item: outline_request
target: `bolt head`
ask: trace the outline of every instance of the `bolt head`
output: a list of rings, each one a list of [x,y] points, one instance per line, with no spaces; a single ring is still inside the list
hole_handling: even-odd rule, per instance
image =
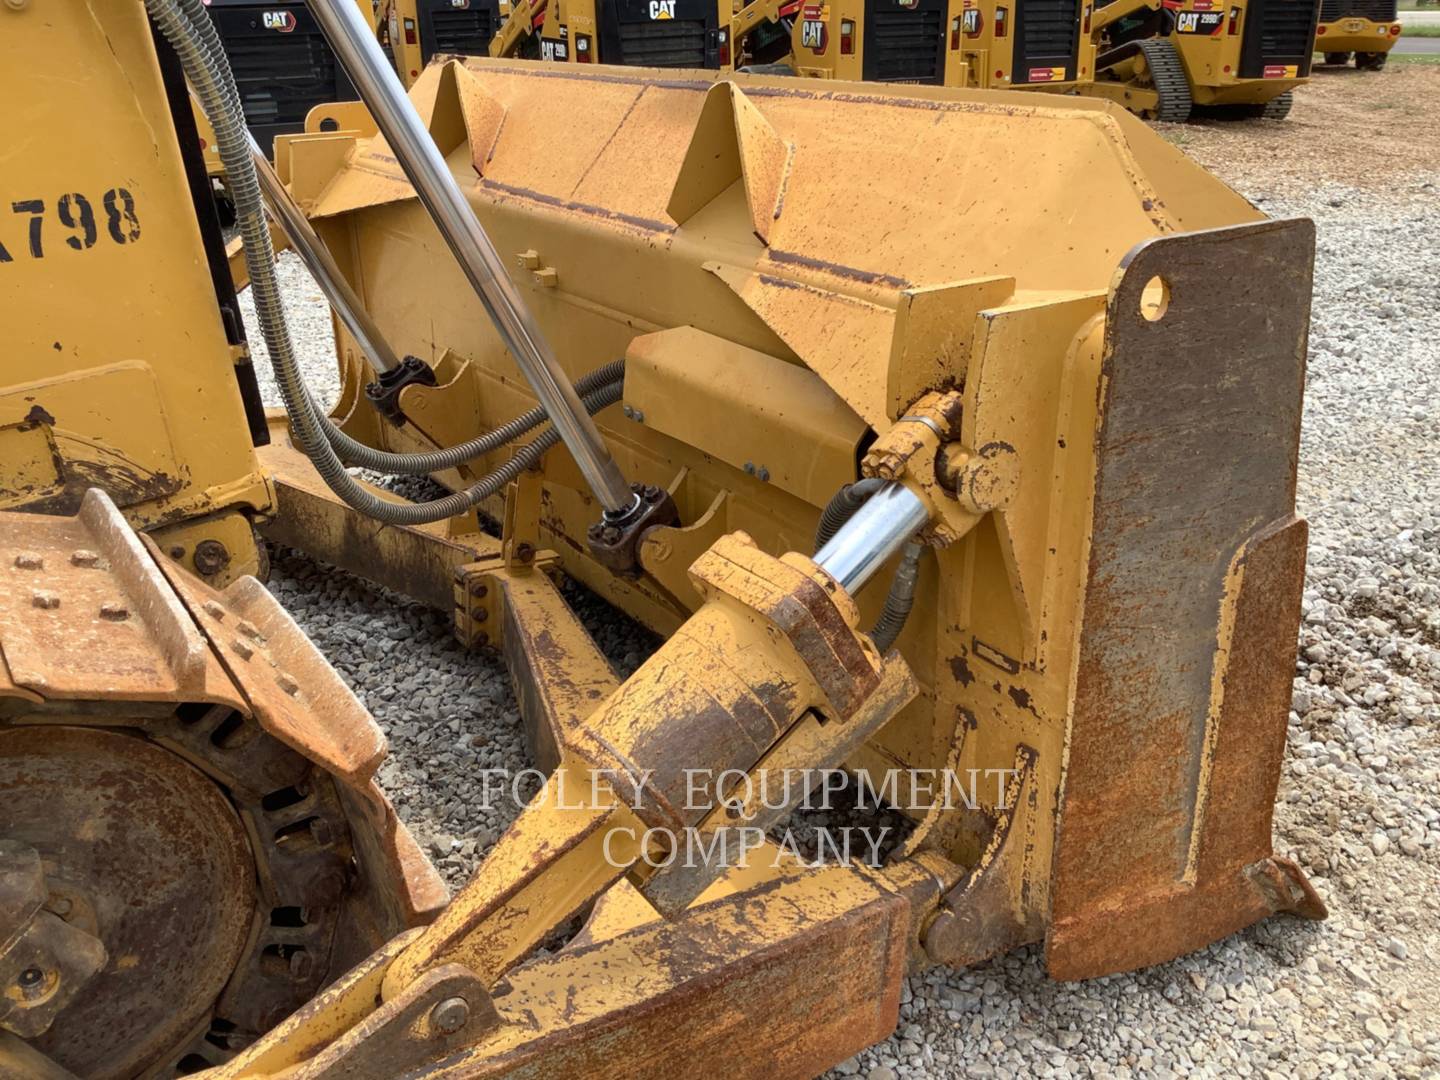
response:
[[[290,955],[289,964],[289,971],[292,978],[299,982],[307,982],[311,977],[314,970],[314,960],[309,951],[304,949],[298,949]]]
[[[24,1000],[29,1001],[34,1001],[45,994],[47,981],[45,972],[41,967],[31,966],[22,970],[16,978],[16,983]]]
[[[430,1019],[435,1028],[443,1034],[453,1034],[461,1030],[469,1020],[470,1008],[464,998],[452,997],[441,1001],[431,1010]]]
[[[194,548],[193,563],[196,571],[203,576],[212,576],[220,572],[229,564],[231,556],[222,542],[212,539],[207,539],[199,542]]]

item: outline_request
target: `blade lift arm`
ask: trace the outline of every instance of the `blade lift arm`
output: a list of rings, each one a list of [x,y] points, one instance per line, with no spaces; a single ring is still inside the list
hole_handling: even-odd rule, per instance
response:
[[[786,816],[806,795],[798,784],[786,806],[753,805],[755,787],[741,782],[768,769],[835,769],[918,693],[917,681],[899,653],[881,654],[863,631],[853,597],[912,536],[934,535],[957,511],[937,508],[937,490],[911,474],[934,476],[939,424],[925,421],[920,436],[898,424],[900,453],[888,460],[890,478],[816,556],[765,554],[742,532],[720,538],[689,571],[705,602],[653,657],[564,739],[558,767],[492,850],[480,872],[429,928],[389,946],[216,1074],[235,1077],[343,1075],[359,1063],[416,1064],[463,1050],[471,1065],[502,1059],[537,1036],[505,1015],[505,992],[514,979],[530,979],[538,961],[516,968],[574,915],[594,905],[629,908],[659,936],[719,915],[717,900],[741,888],[722,879],[737,844],[764,845],[763,831]],[[866,937],[885,984],[897,983],[910,951],[911,906],[932,909],[959,873],[939,858],[931,868],[920,861],[888,879],[853,866],[771,869],[772,891],[749,903],[741,923],[724,922],[724,933],[747,935],[716,952],[729,965],[767,931],[791,934],[795,955],[809,954],[795,927],[781,926],[796,901],[788,892],[829,896],[836,920],[863,919],[874,935]],[[697,861],[677,857],[673,845],[697,842],[728,857]],[[676,967],[669,976],[693,986],[706,964],[685,952],[691,970]],[[722,780],[698,798],[690,777],[697,770]],[[584,964],[582,949],[562,976],[574,993],[576,963]],[[878,1018],[866,1039],[894,1020]],[[589,948],[603,950],[619,943],[595,941]]]

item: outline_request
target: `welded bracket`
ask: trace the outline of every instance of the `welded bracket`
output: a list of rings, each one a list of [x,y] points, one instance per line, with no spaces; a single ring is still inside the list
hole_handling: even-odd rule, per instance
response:
[[[1038,912],[1024,903],[1032,875],[1033,835],[1038,826],[1039,798],[1034,771],[1038,755],[1030,746],[1018,746],[1013,767],[1007,776],[1003,796],[994,812],[993,827],[976,863],[940,900],[939,910],[923,931],[923,945],[929,960],[964,968],[1042,937],[1045,928]]]

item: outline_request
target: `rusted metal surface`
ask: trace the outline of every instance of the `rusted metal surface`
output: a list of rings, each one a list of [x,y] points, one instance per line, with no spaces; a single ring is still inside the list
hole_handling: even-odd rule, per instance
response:
[[[917,689],[902,659],[882,660],[854,629],[855,615],[843,593],[826,591],[812,562],[797,556],[778,560],[759,552],[741,535],[718,542],[693,571],[710,600],[663,648],[563,740],[561,765],[491,852],[484,869],[386,975],[386,998],[392,998],[436,963],[464,962],[489,986],[553,928],[628,872],[645,853],[640,841],[647,827],[674,830],[679,837],[717,812],[721,794],[697,795],[691,785],[692,769],[747,772],[798,746],[787,766],[832,765],[909,701]],[[714,875],[699,875],[661,891],[663,910],[677,915]]]
[[[196,624],[200,627],[265,730],[350,785],[363,787],[373,776],[386,752],[385,736],[359,700],[264,586],[252,578],[242,579],[221,592],[169,565],[164,572]],[[164,567],[157,550],[156,562]]]
[[[1109,304],[1089,574],[1060,817],[1047,962],[1056,977],[1082,978],[1171,959],[1279,909],[1319,913],[1313,900],[1259,889],[1250,869],[1271,859],[1270,821],[1283,747],[1304,561],[1304,527],[1293,515],[1313,236],[1311,223],[1292,220],[1171,238],[1138,247],[1118,278]],[[1265,280],[1264,291],[1235,291],[1234,281]],[[1168,303],[1160,309],[1152,278],[1166,284]]]
[[[4,628],[6,662],[12,681],[45,698],[105,697],[112,700],[188,700],[238,703],[234,690],[179,601],[129,525],[106,495],[92,488],[75,518],[42,518],[14,513],[0,514],[0,622]]]
[[[493,602],[501,604],[504,623],[502,648],[532,756],[540,769],[548,773],[559,763],[562,748],[578,726],[619,688],[619,681],[610,665],[550,579],[541,570],[522,574],[494,575]]]
[[[0,989],[0,1028],[27,1038],[44,1034],[60,1011],[67,1007],[106,963],[106,949],[94,933],[72,924],[46,908],[52,903],[63,911],[67,901],[57,898],[52,901],[39,851],[27,844],[13,839],[0,839]]]
[[[906,902],[850,868],[833,868],[789,876],[696,908],[676,921],[657,921],[593,945],[569,948],[510,972],[509,992],[495,1002],[507,1026],[465,1053],[433,1066],[432,1076],[532,1080],[558,1076],[634,1080],[727,1076],[806,1080],[890,1033],[896,1021],[911,917]],[[837,977],[816,978],[817,962]]]
[[[472,515],[464,532],[457,532],[446,523],[416,527],[384,525],[353,512],[330,491],[301,452],[288,445],[283,435],[258,452],[276,487],[277,515],[262,525],[262,532],[273,541],[300,549],[318,558],[444,611],[452,607],[452,573],[457,566],[500,553],[500,543],[481,532]],[[393,494],[374,488],[378,496],[397,499]]]
[[[395,999],[385,1002],[353,1029],[304,1064],[296,1080],[348,1080],[356,1075],[382,1077],[407,1075],[454,1054],[474,1044],[501,1022],[488,994],[473,972],[457,964],[441,964],[426,972]]]
[[[705,597],[725,596],[752,610],[785,635],[824,694],[829,713],[840,720],[850,716],[880,683],[880,658],[866,638],[854,632],[857,616],[849,598],[827,579],[822,586],[814,566],[802,557],[790,556],[777,560],[758,549],[747,535],[739,534],[718,540],[691,568],[691,575]]]
[[[715,806],[695,828],[693,843],[704,845],[718,844],[727,854],[718,860],[676,860],[650,875],[641,888],[646,900],[666,917],[676,917],[694,902],[701,902],[707,889],[737,862],[747,861],[738,850],[746,841],[734,831],[737,820],[754,829],[769,830],[781,824],[805,798],[806,787],[798,783],[788,790],[789,799],[775,799],[766,778],[805,776],[805,770],[841,770],[860,745],[915,699],[919,689],[912,672],[902,663],[889,662],[882,669],[879,684],[856,711],[841,721],[831,722],[812,709],[786,731],[781,741],[752,766],[749,784],[737,784],[739,794],[726,804]]]
[[[317,1080],[341,1064],[353,1070],[332,1075],[389,1076],[375,1064],[396,1061],[426,1077],[535,1079],[562,1076],[634,1080],[725,1075],[806,1080],[888,1034],[895,1025],[912,923],[907,899],[870,875],[843,866],[812,870],[794,867],[697,907],[673,921],[651,918],[595,941],[579,942],[510,970],[503,993],[492,999],[445,964],[421,972],[413,989],[372,1014],[379,979],[411,939],[391,944],[280,1027],[270,1039],[216,1074],[229,1080],[270,1075],[290,1065],[296,1080]],[[459,1048],[447,1038],[426,1040],[437,999],[455,994],[465,998],[478,1022]],[[390,1012],[408,1009],[417,998],[426,1006],[409,1011],[416,1021],[402,1031],[391,1028]],[[815,979],[817,957],[844,978]]]
[[[930,960],[958,967],[974,965],[1029,942],[1040,940],[1044,932],[1043,915],[1027,902],[1025,891],[1034,872],[1032,835],[1039,826],[1040,797],[1036,785],[1035,767],[1037,756],[1033,749],[1022,746],[1017,751],[1015,767],[980,854],[954,886],[943,895],[933,918],[923,931],[923,947]]]
[[[373,721],[259,583],[246,578],[221,593],[190,577],[130,530],[103,494],[92,491],[78,520],[0,514],[0,537],[24,550],[9,553],[14,573],[39,574],[66,558],[67,572],[54,576],[60,605],[15,608],[0,625],[0,646],[7,657],[37,639],[33,625],[91,589],[103,607],[90,617],[97,629],[134,626],[108,657],[76,656],[68,683],[0,681],[0,838],[28,843],[43,855],[51,916],[63,926],[98,937],[110,960],[33,1046],[81,1075],[131,1075],[150,1069],[192,1069],[223,1062],[401,929],[426,921],[445,901],[445,889],[372,781],[385,747]],[[120,666],[115,694],[106,686],[106,663]],[[59,638],[50,661],[71,664]]]
[[[8,1031],[0,1030],[0,1076],[23,1078],[27,1080],[78,1080],[75,1074],[55,1064],[51,1059],[37,1051],[26,1042]]]
[[[42,855],[55,903],[66,902],[66,920],[101,936],[110,962],[32,1045],[64,1067],[85,1076],[131,1076],[172,1052],[194,1027],[206,1019],[245,949],[255,915],[254,866],[242,822],[218,786],[180,757],[121,728],[105,730],[60,723],[0,729],[0,835],[28,844]]]

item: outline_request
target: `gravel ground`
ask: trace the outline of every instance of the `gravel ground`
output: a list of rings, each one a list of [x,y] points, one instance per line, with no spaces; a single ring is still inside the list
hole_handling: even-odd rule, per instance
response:
[[[1440,1076],[1440,468],[1437,283],[1440,277],[1438,69],[1394,65],[1379,75],[1331,73],[1302,90],[1291,120],[1169,128],[1163,133],[1273,215],[1314,217],[1319,240],[1299,506],[1311,523],[1311,549],[1287,756],[1276,819],[1276,849],[1299,859],[1331,909],[1322,925],[1277,917],[1166,966],[1079,984],[1049,982],[1038,949],[1026,949],[965,972],[931,971],[908,980],[896,1036],[832,1071],[872,1079],[972,1076]],[[442,616],[292,552],[276,552],[271,587],[373,711],[392,741],[380,781],[453,886],[465,881],[513,811],[505,805],[481,812],[478,770],[529,765],[502,664],[457,647]],[[303,357],[318,389],[335,392],[329,328],[317,291],[291,257],[281,261]],[[587,624],[621,671],[631,671],[654,642],[629,620],[576,591]]]

